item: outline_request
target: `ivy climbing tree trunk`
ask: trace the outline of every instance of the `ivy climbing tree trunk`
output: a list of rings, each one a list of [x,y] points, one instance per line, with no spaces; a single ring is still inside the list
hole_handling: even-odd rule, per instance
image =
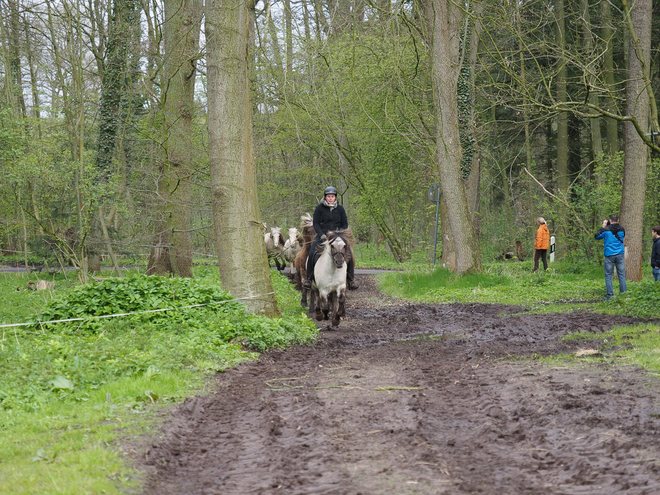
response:
[[[113,156],[115,152],[122,107],[122,98],[126,98],[130,91],[130,65],[132,44],[135,27],[139,21],[139,4],[137,0],[113,0],[109,21],[107,49],[102,80],[102,87],[99,108],[99,133],[97,145],[97,165],[100,175],[101,183],[107,184],[112,171]],[[121,272],[114,253],[105,222],[104,201],[102,196],[98,211],[99,218],[97,226],[93,227],[94,232],[98,232],[99,228],[107,249],[111,257],[118,277]],[[89,258],[97,256],[97,253],[91,253]]]
[[[238,298],[245,298],[244,303],[250,311],[273,316],[279,314],[270,277],[257,194],[256,165],[253,155],[252,132],[252,108],[249,97],[248,64],[249,9],[248,3],[238,0],[210,0],[207,4],[205,31],[207,44],[208,86],[208,131],[213,213],[222,287]]]
[[[477,237],[471,217],[461,171],[462,155],[459,132],[457,93],[458,78],[460,69],[459,52],[459,32],[462,9],[450,0],[426,0],[426,18],[431,49],[432,76],[436,122],[436,156],[438,164],[442,194],[447,210],[448,225],[443,225],[443,231],[449,227],[453,241],[455,256],[455,266],[447,267],[459,274],[481,270],[480,252]]]

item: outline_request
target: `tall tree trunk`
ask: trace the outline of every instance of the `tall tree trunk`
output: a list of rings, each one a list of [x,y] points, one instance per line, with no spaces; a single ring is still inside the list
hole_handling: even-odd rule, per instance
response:
[[[436,120],[436,149],[442,194],[447,208],[448,225],[443,224],[443,232],[448,226],[451,231],[456,255],[456,265],[449,268],[459,274],[469,271],[481,271],[481,263],[478,241],[471,218],[461,172],[462,153],[460,143],[457,102],[457,86],[460,67],[459,56],[459,33],[462,10],[452,0],[426,0],[426,17],[431,48],[432,77]]]
[[[601,118],[594,118],[589,121],[590,128],[592,155],[593,161],[600,160],[603,151],[601,133]],[[584,50],[588,53],[593,49],[593,39],[592,28],[590,19],[589,4],[589,0],[581,0],[581,7],[583,27]],[[589,102],[593,105],[598,106],[598,96],[595,91],[591,91],[589,95]],[[591,87],[595,87],[595,74],[590,74],[587,81]]]
[[[171,267],[175,275],[192,278],[192,232],[191,227],[192,201],[191,194],[194,153],[192,134],[192,124],[194,112],[194,88],[196,76],[196,63],[199,52],[199,38],[201,18],[201,2],[197,0],[166,0],[164,4],[165,20],[163,27],[164,46],[165,50],[163,72],[163,100],[165,140],[164,147],[167,154],[164,173],[167,180],[166,189],[163,193],[168,202],[171,246],[169,251]]]
[[[252,108],[250,104],[248,73],[248,40],[249,22],[248,3],[237,0],[211,0],[207,3],[206,26],[208,77],[208,124],[212,203],[222,287],[238,298],[247,298],[243,301],[250,312],[279,315],[271,282],[257,195],[256,167],[252,146]]]
[[[5,84],[8,89],[9,103],[13,111],[16,118],[23,117],[27,115],[22,85],[21,51],[20,34],[20,10],[17,0],[8,0],[9,14],[8,51],[8,67],[5,67]]]
[[[112,171],[112,162],[115,151],[122,112],[122,98],[126,98],[126,94],[130,87],[130,62],[134,27],[139,20],[138,4],[136,0],[113,0],[108,29],[109,35],[102,79],[102,87],[99,105],[99,131],[97,145],[97,167],[100,173],[100,183],[107,184]],[[100,202],[98,214],[98,220],[92,223],[92,244],[89,251],[89,261],[90,269],[101,268],[97,261],[98,253],[94,251],[94,241],[102,238],[111,257],[115,259],[108,236],[104,232],[103,203],[106,198],[99,198]]]
[[[611,8],[609,1],[600,2],[602,22],[602,38],[606,44],[606,50],[604,54],[604,58],[603,73],[606,86],[610,94],[604,103],[605,108],[612,114],[617,114],[616,104],[613,93],[615,84],[614,71],[613,42],[612,44],[613,34]],[[618,139],[618,121],[611,118],[606,118],[606,149],[609,154],[613,155],[617,153],[619,148]]]
[[[522,107],[523,123],[525,139],[526,166],[534,173],[534,168],[531,139],[530,128],[529,109],[527,94],[526,70],[525,65],[525,52],[523,44],[523,35],[521,31],[521,8],[522,6],[520,2],[515,2],[515,22],[518,40],[519,59],[520,67],[520,91],[523,96]]]
[[[293,77],[293,54],[292,19],[291,0],[284,0],[284,25],[285,35],[286,57],[286,76],[288,80]]]
[[[479,19],[483,11],[481,4],[475,5],[475,20],[472,24],[471,32],[469,40],[469,48],[468,57],[470,74],[469,79],[470,102],[466,125],[466,131],[469,135],[472,146],[472,159],[470,165],[470,171],[465,183],[466,192],[469,209],[477,237],[479,236],[480,220],[479,210],[480,200],[481,166],[480,150],[476,137],[476,125],[475,104],[476,100],[475,91],[475,74],[477,67],[480,35],[483,27]],[[528,123],[526,118],[526,131],[528,131]]]
[[[621,213],[621,222],[626,230],[627,257],[626,262],[626,278],[635,281],[640,281],[642,277],[643,231],[643,221],[646,186],[648,156],[649,150],[642,140],[631,122],[625,121],[624,126],[625,153]],[[649,126],[650,102],[647,86],[649,77],[651,42],[652,12],[652,0],[638,0],[633,4],[628,5],[628,0],[623,0],[624,14],[629,19],[630,35],[630,47],[628,57],[628,72],[626,92],[627,114],[635,117],[641,129],[647,130]]]
[[[569,183],[568,160],[569,147],[568,138],[568,114],[560,111],[557,117],[556,152],[556,161],[557,193],[562,197],[566,198],[568,194]],[[564,56],[565,44],[565,17],[564,0],[555,0],[556,30],[556,42],[559,53],[557,60],[557,103],[561,105],[565,104],[567,100],[566,77],[566,61]],[[567,215],[564,207],[559,204],[559,219],[566,219]],[[563,222],[563,228],[568,227]]]

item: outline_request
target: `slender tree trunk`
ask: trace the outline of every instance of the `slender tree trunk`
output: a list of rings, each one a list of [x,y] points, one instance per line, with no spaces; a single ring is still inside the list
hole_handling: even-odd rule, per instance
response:
[[[557,191],[560,196],[567,197],[569,185],[568,160],[569,143],[568,142],[568,114],[565,112],[561,112],[557,115],[556,154]],[[565,43],[565,17],[564,0],[555,0],[556,30],[556,42],[559,52],[557,60],[558,67],[557,76],[557,103],[561,105],[567,102],[566,75],[566,63],[564,55]],[[563,206],[559,205],[560,211],[559,218],[565,219],[567,216]]]
[[[286,53],[286,76],[288,80],[293,77],[293,52],[292,21],[291,0],[284,0],[284,22]]]
[[[631,122],[627,121],[624,125],[624,143],[625,149],[621,215],[621,222],[626,230],[625,242],[627,250],[626,267],[626,278],[636,282],[642,280],[643,230],[643,222],[649,149],[642,140]],[[628,74],[626,92],[627,114],[634,116],[642,129],[649,129],[650,101],[646,86],[649,76],[651,46],[652,0],[638,0],[629,6],[627,0],[623,0],[624,15],[629,16],[631,29],[630,36],[630,50],[628,56]]]
[[[469,112],[467,118],[466,130],[472,139],[473,146],[472,151],[472,159],[470,165],[470,172],[465,182],[466,194],[470,213],[475,229],[475,233],[478,239],[480,224],[479,217],[481,170],[481,162],[479,145],[476,136],[476,124],[475,105],[476,101],[475,92],[475,74],[477,67],[480,35],[483,27],[479,19],[483,10],[481,4],[475,6],[476,21],[472,23],[468,56],[470,73],[469,79],[470,101]],[[525,121],[526,129],[528,131],[528,122]]]
[[[27,116],[22,84],[21,52],[20,33],[20,10],[17,0],[8,0],[9,12],[9,32],[8,49],[7,51],[9,56],[8,67],[5,67],[5,83],[9,89],[8,93],[10,96],[10,104],[17,118]]]
[[[592,147],[592,155],[593,161],[600,160],[603,152],[601,133],[601,118],[594,118],[589,121]],[[593,49],[593,37],[589,9],[589,0],[581,0],[581,7],[583,27],[583,32],[584,48],[587,53]],[[597,107],[599,98],[595,91],[591,91],[589,95],[589,102]],[[595,87],[595,74],[591,74],[587,77],[591,87]]]
[[[440,177],[441,189],[447,209],[448,225],[443,223],[443,230],[450,228],[456,255],[456,265],[449,268],[460,274],[470,271],[481,271],[481,265],[479,247],[474,227],[471,218],[461,172],[462,151],[460,143],[457,102],[457,88],[459,67],[459,36],[461,9],[450,0],[426,0],[426,17],[431,48],[432,77],[436,120],[436,154]]]
[[[516,28],[518,39],[518,48],[519,52],[521,93],[523,96],[522,106],[523,122],[525,140],[526,166],[534,173],[534,168],[532,151],[529,119],[528,100],[526,94],[527,89],[525,61],[525,53],[523,45],[523,36],[521,30],[521,2],[515,2],[515,14]]]
[[[604,78],[607,88],[611,95],[605,100],[604,105],[609,112],[614,114],[618,113],[613,93],[615,85],[614,70],[613,43],[612,45],[613,34],[611,8],[609,1],[600,2],[602,22],[602,37],[606,45],[606,50],[604,54],[604,62],[603,69]],[[618,139],[618,123],[616,119],[606,118],[606,149],[609,154],[613,155],[617,153],[619,148]]]
[[[212,202],[222,287],[237,298],[246,298],[243,302],[250,311],[274,316],[279,314],[271,282],[257,195],[256,167],[252,147],[252,108],[250,104],[248,78],[248,47],[249,23],[248,4],[238,0],[211,0],[207,3],[206,26],[208,77],[208,125]]]

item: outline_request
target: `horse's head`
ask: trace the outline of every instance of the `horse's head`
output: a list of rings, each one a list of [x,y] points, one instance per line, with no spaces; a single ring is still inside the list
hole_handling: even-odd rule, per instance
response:
[[[288,241],[289,241],[291,245],[293,245],[298,241],[299,233],[298,229],[294,227],[288,229]]]
[[[271,237],[273,241],[274,246],[278,246],[282,245],[283,247],[284,242],[281,235],[281,228],[279,227],[271,227]]]
[[[340,232],[329,232],[327,244],[330,254],[336,267],[340,269],[346,260],[348,253],[348,246],[346,241]]]

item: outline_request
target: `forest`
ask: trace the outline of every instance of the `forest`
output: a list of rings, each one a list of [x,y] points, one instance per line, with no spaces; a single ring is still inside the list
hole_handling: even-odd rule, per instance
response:
[[[531,256],[536,217],[543,215],[557,241],[557,257],[601,261],[603,248],[592,237],[604,218],[617,212],[626,231],[628,279],[639,280],[650,248],[650,228],[660,223],[660,145],[656,93],[660,85],[659,6],[650,0],[472,0],[464,1],[262,0],[246,4],[229,0],[166,0],[153,2],[130,0],[1,0],[0,75],[0,245],[4,256],[52,267],[75,266],[83,283],[107,259],[120,274],[119,257],[148,259],[148,272],[190,277],[193,257],[219,261],[224,286],[245,249],[264,259],[261,225],[298,226],[302,214],[313,210],[327,185],[336,185],[358,242],[380,246],[399,263],[420,252],[431,262],[437,205],[428,198],[429,187],[440,184],[438,261],[458,273],[480,270],[481,263],[518,249]]]

